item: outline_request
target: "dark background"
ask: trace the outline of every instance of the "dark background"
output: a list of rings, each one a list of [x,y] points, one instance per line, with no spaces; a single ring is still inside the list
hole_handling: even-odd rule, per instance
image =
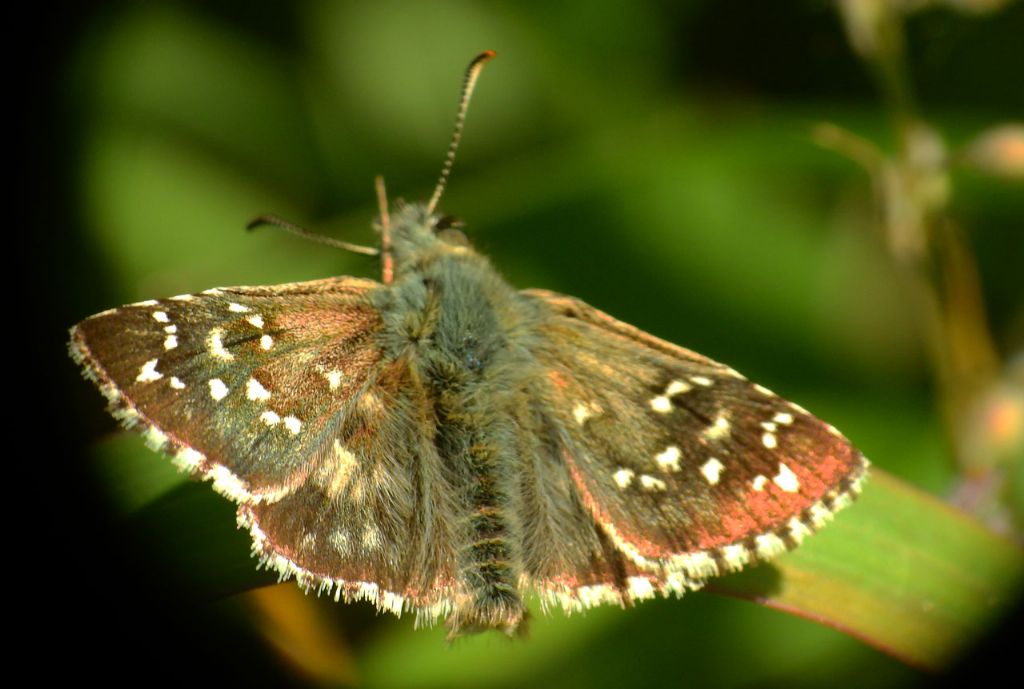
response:
[[[244,535],[233,532],[232,509],[203,486],[187,484],[113,424],[63,352],[68,325],[117,304],[220,285],[277,283],[339,274],[378,275],[376,262],[267,232],[246,234],[246,220],[268,210],[351,242],[372,243],[373,176],[384,174],[393,198],[429,196],[447,142],[462,68],[485,47],[500,54],[482,76],[444,208],[465,219],[467,235],[513,283],[571,293],[639,327],[727,363],[838,425],[881,467],[938,494],[947,494],[955,477],[912,309],[878,233],[869,181],[855,165],[812,144],[808,132],[815,122],[834,121],[891,148],[889,121],[869,74],[848,47],[837,12],[828,2],[546,3],[248,3],[221,1],[57,6],[33,24],[21,53],[26,82],[15,205],[32,272],[14,292],[31,295],[24,347],[39,373],[22,389],[39,424],[37,448],[24,458],[34,507],[24,520],[29,541],[38,546],[36,518],[47,522],[45,556],[24,573],[39,675],[106,677],[110,682],[195,681],[197,671],[238,684],[307,683],[271,638],[281,622],[247,595],[202,582],[223,552],[247,551]],[[741,602],[699,594],[625,610],[594,610],[584,617],[536,619],[535,641],[516,648],[493,635],[444,649],[441,631],[413,632],[410,618],[376,617],[367,605],[310,604],[349,679],[368,686],[620,686],[624,684],[905,686],[927,678],[837,632]],[[908,52],[920,110],[955,149],[982,129],[1024,115],[1023,10],[1020,3],[977,17],[936,6],[908,19]],[[965,230],[978,261],[989,321],[1003,357],[1020,350],[1024,333],[1020,268],[1024,247],[1022,185],[964,171],[955,175],[950,214]],[[217,516],[209,531],[165,524],[183,500]]]

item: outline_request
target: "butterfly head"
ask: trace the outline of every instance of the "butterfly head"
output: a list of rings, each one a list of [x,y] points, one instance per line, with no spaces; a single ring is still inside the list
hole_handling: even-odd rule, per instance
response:
[[[451,216],[446,216],[431,212],[426,205],[419,203],[400,206],[391,216],[388,229],[389,250],[394,262],[394,269],[396,276],[400,275],[425,261],[451,255],[464,255],[473,253],[470,243],[464,233],[460,230],[461,222]]]

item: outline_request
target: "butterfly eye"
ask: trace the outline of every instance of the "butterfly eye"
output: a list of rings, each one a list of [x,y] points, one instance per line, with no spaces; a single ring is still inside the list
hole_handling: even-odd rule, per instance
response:
[[[439,233],[450,228],[461,228],[464,223],[460,218],[452,215],[446,215],[437,219],[433,227],[434,231]]]
[[[461,230],[453,228],[446,228],[439,231],[437,234],[438,239],[450,245],[457,246],[469,246],[469,240]]]

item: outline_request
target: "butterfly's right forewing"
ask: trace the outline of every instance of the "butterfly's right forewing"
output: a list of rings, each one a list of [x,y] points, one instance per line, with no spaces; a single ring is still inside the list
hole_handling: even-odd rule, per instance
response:
[[[867,462],[834,428],[723,365],[649,335],[572,298],[533,289],[523,293],[528,300],[542,304],[548,316],[533,351],[545,372],[545,381],[536,387],[539,405],[552,417],[558,439],[556,450],[590,516],[630,564],[644,573],[629,580],[634,596],[697,587],[704,579],[777,554],[820,526],[857,491]]]

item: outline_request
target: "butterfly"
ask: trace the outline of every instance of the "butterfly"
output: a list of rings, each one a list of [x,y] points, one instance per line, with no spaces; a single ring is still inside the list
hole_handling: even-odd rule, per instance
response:
[[[547,291],[512,289],[436,207],[454,158],[470,93],[490,52],[478,56],[468,69],[451,148],[432,200],[389,208],[379,181],[381,250],[383,280],[341,277],[262,287],[225,287],[133,304],[91,316],[71,329],[70,354],[106,397],[113,415],[187,472],[238,504],[238,524],[248,530],[261,563],[306,588],[347,601],[365,600],[395,614],[413,610],[422,624],[446,619],[450,637],[493,628],[513,635],[525,625],[527,592],[537,592],[544,605],[575,611],[606,603],[622,605],[699,588],[709,578],[766,560],[798,544],[858,494],[869,462],[836,429],[722,364],[627,325],[577,299]],[[273,217],[261,221],[303,232]]]

